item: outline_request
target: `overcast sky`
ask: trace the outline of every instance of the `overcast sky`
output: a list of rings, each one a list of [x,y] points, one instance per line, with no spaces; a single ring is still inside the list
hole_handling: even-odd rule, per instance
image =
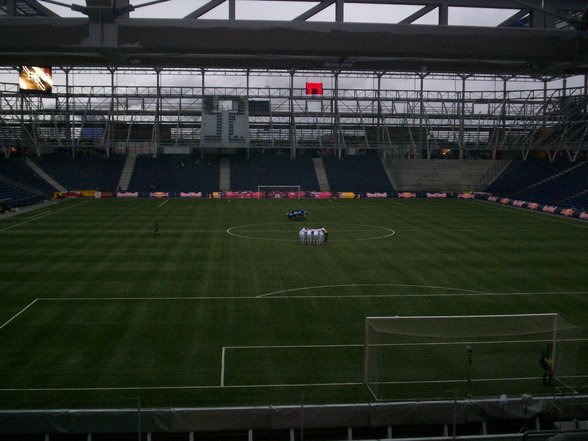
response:
[[[319,2],[256,1],[236,0],[236,18],[246,20],[290,20],[311,8]],[[386,23],[397,23],[422,7],[420,6],[345,4],[345,22]],[[449,8],[449,25],[496,26],[518,11],[508,10],[469,8]],[[139,8],[130,15],[134,18],[181,18],[205,4],[209,0],[171,0],[160,4]],[[246,86],[245,76],[228,76],[206,75],[206,87],[231,87]],[[201,75],[162,75],[162,86],[201,86]],[[110,85],[110,78],[109,74],[101,75],[74,74],[70,76],[70,85]],[[289,87],[289,77],[268,77],[250,76],[250,87]],[[156,85],[155,75],[116,75],[116,85]],[[425,90],[461,90],[461,80],[443,80],[428,78],[425,82]],[[382,89],[403,89],[414,90],[419,88],[418,79],[383,79]],[[377,88],[374,78],[340,78],[339,88]],[[466,86],[467,90],[502,90],[502,81],[484,81],[477,79],[467,81]],[[296,75],[294,87],[303,87],[306,81],[323,81],[326,88],[333,88],[333,77],[322,77],[310,75]],[[202,17],[202,19],[228,19],[228,2],[225,2]],[[335,5],[332,5],[313,17],[308,21],[335,21]],[[47,3],[40,2],[63,17],[83,17],[83,15],[66,8]],[[542,83],[509,81],[508,90],[520,89],[543,88]],[[416,24],[437,24],[439,10],[435,9],[414,23]],[[584,80],[582,76],[568,79],[568,87],[581,87]],[[65,75],[55,68],[54,79],[57,85],[65,85]],[[15,82],[14,74],[0,74],[0,81]],[[550,88],[561,88],[561,80],[548,83]],[[85,0],[79,0],[72,3],[85,5]],[[136,6],[147,2],[131,1]],[[60,0],[64,3],[71,3],[66,0]]]
[[[242,0],[236,0],[236,18],[247,20],[251,19],[268,20],[291,20],[320,2],[301,2],[273,1],[269,2]],[[420,6],[351,4],[344,4],[346,22],[396,23],[420,9]],[[449,8],[449,25],[495,26],[514,14],[518,10],[482,10],[478,8]],[[206,0],[172,0],[160,4],[139,8],[131,13],[131,17],[140,18],[182,18],[208,2]],[[216,19],[228,19],[228,2],[224,3],[206,14],[201,18]],[[308,21],[335,21],[335,6],[334,4],[313,17]],[[83,15],[66,8],[42,2],[43,4],[60,15],[71,17]],[[414,23],[418,24],[436,24],[438,11],[434,10]],[[130,0],[133,5],[138,6],[148,2]],[[84,5],[85,1],[74,1],[74,3]],[[60,0],[64,3],[71,4],[66,0]]]

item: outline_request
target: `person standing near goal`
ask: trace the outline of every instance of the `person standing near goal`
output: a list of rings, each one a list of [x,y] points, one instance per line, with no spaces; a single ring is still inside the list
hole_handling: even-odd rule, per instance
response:
[[[543,376],[543,385],[553,385],[553,373],[554,375],[553,366],[553,361],[552,356],[553,348],[553,344],[549,342],[544,348],[541,354],[541,358],[540,358],[539,362],[544,371]]]

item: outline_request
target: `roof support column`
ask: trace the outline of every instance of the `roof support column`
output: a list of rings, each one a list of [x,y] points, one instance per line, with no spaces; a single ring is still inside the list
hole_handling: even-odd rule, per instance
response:
[[[383,126],[383,119],[381,101],[381,81],[383,74],[382,72],[377,72],[377,88],[376,92],[377,106],[377,128],[376,137],[377,143],[376,141],[378,151],[382,152],[382,139],[381,133]],[[386,156],[384,155],[380,155],[381,157]]]
[[[116,68],[109,68],[111,76],[111,97],[109,113],[108,118],[106,123],[104,140],[106,145],[106,157],[110,157],[110,149],[113,138],[114,122],[115,99],[115,93],[116,89],[115,82],[115,78]]]
[[[439,25],[448,25],[448,5],[445,3],[443,3],[439,5]]]
[[[459,124],[459,159],[464,159],[465,151],[465,138],[464,134],[465,124],[465,104],[466,82],[467,78],[470,76],[463,74],[459,76],[462,80],[462,86],[460,107]]]
[[[501,146],[505,143],[506,129],[507,103],[507,91],[508,77],[502,77],[503,83],[503,94],[502,107],[500,115],[500,125],[499,134],[496,138],[496,143],[495,148],[493,152],[493,160],[496,156],[496,150],[499,144]]]
[[[547,87],[548,80],[547,77],[543,79],[543,100],[542,121],[542,128],[545,128],[547,123],[547,104],[548,106],[547,97],[548,92]]]
[[[7,11],[7,16],[15,16],[17,15],[16,10],[16,0],[7,0],[7,5],[6,3]]]
[[[423,118],[425,113],[424,100],[424,80],[428,75],[425,71],[418,74],[420,79],[419,94],[419,140],[418,138],[419,147],[422,149],[425,145],[424,138],[425,140],[424,122]],[[413,158],[416,156],[415,147],[414,142],[410,149],[409,154],[409,158]],[[427,146],[427,159],[431,159],[431,151]],[[408,129],[410,130],[410,126]]]
[[[24,121],[24,94],[20,94],[19,100],[20,104],[20,139],[21,147],[23,150],[26,146],[27,152],[26,152],[28,155],[28,148],[25,135],[26,131]]]
[[[199,144],[200,148],[200,158],[204,157],[203,144],[204,138],[203,125],[205,105],[205,70],[203,67],[201,70],[201,109],[200,140]]]
[[[290,118],[290,157],[295,159],[296,155],[297,143],[296,124],[294,114],[294,80],[295,70],[290,70],[289,98],[290,104],[289,108]]]
[[[339,23],[345,22],[344,21],[344,0],[336,0],[335,9],[335,21]]]
[[[566,133],[569,128],[565,127],[560,139],[560,142],[556,143],[557,148],[554,154],[554,161],[560,151],[560,147],[565,143],[566,151],[568,148],[568,143],[566,139]],[[567,95],[567,77],[564,77],[562,81],[562,90],[563,104],[564,108],[569,108],[569,106],[566,99]],[[569,116],[564,116],[565,119],[569,118]]]
[[[153,154],[155,157],[159,155],[160,151],[160,124],[161,102],[161,68],[155,68],[156,76],[156,105],[154,119],[154,124],[152,134],[152,146]]]
[[[65,130],[66,128],[65,137],[65,146],[71,145],[72,136],[71,129],[71,122],[73,117],[70,113],[70,100],[71,92],[70,94],[69,74],[72,68],[62,68],[65,75]]]
[[[246,71],[246,92],[247,106],[249,106],[250,83],[250,73],[251,69],[247,68]],[[249,142],[246,149],[248,158],[250,155],[250,144]]]
[[[336,146],[338,158],[341,158],[342,156],[343,134],[341,128],[341,122],[340,118],[338,102],[339,80],[339,71],[333,71],[334,79],[334,100],[335,122]]]

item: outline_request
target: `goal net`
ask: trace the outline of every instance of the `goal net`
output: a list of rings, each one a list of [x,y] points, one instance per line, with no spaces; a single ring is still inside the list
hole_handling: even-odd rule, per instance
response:
[[[550,393],[554,390],[542,384],[543,370],[539,362],[543,350],[549,343],[553,344],[552,355],[555,386],[569,393],[575,393],[572,382],[575,377],[579,348],[587,342],[581,338],[582,328],[570,324],[557,314],[526,314],[520,315],[386,317],[368,317],[365,322],[364,381],[376,400],[423,398],[483,397],[527,393]]]
[[[258,185],[257,192],[260,198],[280,198],[301,199],[301,190],[299,185]]]

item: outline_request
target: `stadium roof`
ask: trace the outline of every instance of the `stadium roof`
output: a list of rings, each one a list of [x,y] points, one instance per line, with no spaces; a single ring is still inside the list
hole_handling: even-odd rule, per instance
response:
[[[134,10],[173,0],[160,0],[134,5],[125,0],[87,0],[85,5],[65,4],[52,0],[0,0],[0,65],[38,64],[60,66],[219,68],[362,70],[397,72],[447,72],[468,74],[485,73],[505,75],[559,76],[588,73],[588,9],[584,0],[353,0],[329,0],[308,3],[309,8],[290,21],[236,19],[236,0],[211,0],[179,19],[133,18]],[[345,21],[345,4],[412,5],[412,13],[395,23],[361,23]],[[482,15],[492,8],[510,10],[508,18],[496,26],[459,26],[450,24],[448,17],[452,7],[478,8]],[[59,17],[41,3],[59,4],[83,15],[77,17]],[[221,5],[228,6],[227,19],[207,19],[202,16]],[[326,8],[334,8],[335,21],[309,21]],[[413,23],[427,14],[437,14],[437,24],[425,25]],[[285,1],[258,0],[264,7],[279,8]],[[285,0],[300,3],[308,0]]]

